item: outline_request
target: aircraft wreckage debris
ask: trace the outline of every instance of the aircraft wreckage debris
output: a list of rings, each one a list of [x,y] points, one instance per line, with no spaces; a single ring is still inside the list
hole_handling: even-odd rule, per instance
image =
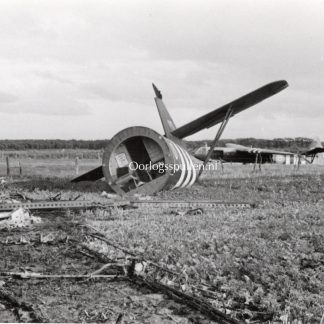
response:
[[[139,255],[109,240],[100,232],[88,225],[84,226],[91,231],[90,236],[104,241],[108,245],[124,252],[125,257],[115,260],[111,260],[100,268],[88,274],[48,274],[25,271],[26,272],[0,272],[0,277],[11,277],[12,279],[27,280],[124,280],[141,286],[145,286],[151,290],[165,294],[175,301],[186,305],[201,312],[210,318],[215,320],[219,323],[228,324],[236,324],[240,322],[224,312],[217,309],[211,302],[213,300],[221,299],[222,293],[218,294],[213,286],[206,283],[189,278],[184,272],[180,273],[171,270],[162,265],[144,259],[143,255]],[[11,304],[16,305],[20,305],[13,296],[8,293],[4,294],[0,287],[0,296],[4,296],[6,300],[10,300]],[[30,313],[32,317],[38,320],[40,317],[35,314],[34,310],[29,304],[26,308]],[[131,258],[126,255],[132,256]]]
[[[125,259],[124,272],[127,274],[126,279],[139,285],[144,285],[154,291],[159,291],[164,293],[176,301],[187,305],[192,308],[197,310],[220,323],[236,324],[240,322],[224,312],[218,310],[210,301],[221,299],[222,294],[218,294],[214,286],[210,285],[206,282],[189,278],[185,271],[179,273],[171,270],[164,266],[151,261],[144,258],[143,254],[138,254],[129,250],[115,242],[107,238],[107,236],[90,225],[81,225],[91,231],[90,236],[104,242],[109,246],[121,251],[125,254]],[[105,265],[97,271],[101,272],[105,270]],[[108,265],[112,264],[109,261]]]
[[[131,193],[144,194],[150,194],[165,190],[173,190],[179,188],[190,188],[198,179],[206,165],[212,150],[208,153],[203,164],[194,157],[187,147],[183,139],[200,131],[218,124],[221,124],[214,142],[215,147],[230,118],[272,96],[285,89],[289,85],[284,79],[270,83],[247,94],[200,117],[180,127],[176,127],[162,99],[162,94],[153,83],[155,95],[154,99],[158,110],[164,131],[164,136],[147,127],[137,126],[130,127],[122,130],[112,137],[104,151],[102,163],[103,164],[73,179],[72,182],[95,181],[104,178],[111,189],[116,193],[121,196]]]
[[[9,213],[3,213],[8,215],[1,216],[1,213],[0,216],[0,229],[7,228],[13,228],[28,227],[33,225],[34,224],[40,223],[42,222],[41,218],[33,216],[26,210],[24,208],[18,207],[13,211]]]
[[[69,200],[53,201],[16,202],[10,202],[0,203],[0,212],[5,212],[20,208],[32,210],[46,210],[69,209],[98,208],[122,208],[127,209],[144,208],[185,209],[193,209],[202,208],[207,210],[212,209],[228,207],[239,208],[255,208],[257,204],[249,202],[220,201],[204,200],[191,201],[175,200],[118,200],[105,203],[100,203],[87,200]],[[8,218],[6,214],[4,218]]]
[[[9,291],[6,288],[0,287],[0,298],[6,301],[6,303],[10,305],[11,307],[15,308],[19,316],[19,318],[24,317],[26,320],[21,322],[26,322],[27,319],[28,322],[41,323],[46,323],[50,322],[48,318],[40,311],[36,307],[31,304],[22,301],[16,297]],[[24,315],[25,316],[20,316],[20,315]]]

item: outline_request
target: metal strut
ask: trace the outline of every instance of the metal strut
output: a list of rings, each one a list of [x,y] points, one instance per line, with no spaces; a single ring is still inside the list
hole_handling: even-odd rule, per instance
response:
[[[252,202],[240,201],[228,201],[206,200],[194,200],[190,201],[178,200],[119,200],[102,203],[85,200],[75,201],[41,201],[27,202],[5,203],[0,203],[0,212],[10,211],[21,208],[32,210],[47,210],[87,208],[125,208],[129,207],[142,208],[157,208],[160,210],[165,208],[170,209],[178,208],[187,209],[197,208],[210,209],[226,207],[245,208],[252,208],[256,206],[256,204]],[[7,216],[3,217],[7,219]]]
[[[314,154],[311,156],[311,160],[310,163],[312,164],[313,163],[316,156],[316,154]]]
[[[307,157],[302,156],[302,154],[298,153],[297,152],[298,160],[296,169],[299,170],[300,164],[301,166],[301,162],[303,159],[306,163],[311,164],[312,164],[315,158],[316,154],[311,156],[311,160],[308,160]]]
[[[199,173],[197,179],[198,180],[202,173],[211,156],[213,151],[223,132],[228,122],[231,117],[233,112],[232,110],[232,106],[230,106],[227,111],[225,116],[222,122],[214,139],[211,146],[209,151],[204,161],[203,166],[204,167],[200,168]]]
[[[255,161],[253,169],[253,173],[256,169],[256,168],[257,163],[259,167],[259,171],[261,171],[262,157],[261,153],[259,152],[257,152],[256,155]]]

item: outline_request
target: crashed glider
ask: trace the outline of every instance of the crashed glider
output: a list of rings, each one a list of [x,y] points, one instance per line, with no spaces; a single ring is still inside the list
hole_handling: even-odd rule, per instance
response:
[[[166,190],[190,187],[196,181],[198,174],[194,157],[187,150],[183,138],[220,123],[225,127],[229,118],[283,90],[289,85],[285,80],[270,83],[198,118],[182,126],[177,128],[163,102],[161,93],[154,84],[155,100],[164,131],[164,136],[147,127],[135,126],[124,129],[112,137],[104,152],[102,165],[72,180],[73,182],[86,181],[95,181],[104,177],[111,189],[120,195],[139,193],[140,194],[151,194],[162,190]]]

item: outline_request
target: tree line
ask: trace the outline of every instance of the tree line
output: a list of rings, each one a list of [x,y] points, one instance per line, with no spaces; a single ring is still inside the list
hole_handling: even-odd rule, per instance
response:
[[[296,152],[308,148],[312,141],[312,139],[303,137],[299,137],[295,138],[285,138],[263,139],[249,138],[227,139],[221,139],[216,145],[220,147],[225,147],[225,143],[232,143],[241,145],[249,147],[260,148],[277,149],[285,151]],[[199,147],[207,144],[209,146],[212,142],[210,139],[205,141],[193,141],[188,143],[188,145],[191,149],[195,149]]]
[[[109,142],[109,139],[97,140],[62,140],[58,139],[50,140],[36,140],[25,139],[21,140],[0,140],[0,150],[4,151],[35,150],[71,149],[94,150],[101,150],[105,148]],[[249,138],[227,139],[221,139],[217,145],[218,146],[225,146],[225,143],[233,143],[251,147],[265,148],[286,150],[296,152],[300,149],[304,149],[308,147],[312,140],[312,139],[301,137],[295,138],[286,138],[264,139]],[[210,145],[212,141],[208,140],[202,140],[200,141],[186,141],[187,145],[189,149],[195,149],[205,144]]]
[[[68,140],[62,140],[58,139],[50,140],[45,139],[43,140],[32,140],[28,139],[18,140],[9,140],[0,140],[0,150],[13,150],[17,151],[22,150],[43,150],[50,149],[48,150],[59,149],[79,149],[100,150],[106,147],[109,141],[108,139],[100,140],[74,140],[76,139]]]

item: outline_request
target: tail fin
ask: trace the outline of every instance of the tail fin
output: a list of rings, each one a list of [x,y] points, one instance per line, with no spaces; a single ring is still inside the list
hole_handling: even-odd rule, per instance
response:
[[[320,153],[324,153],[324,149],[322,144],[319,138],[314,138],[316,139],[313,139],[309,146],[307,150],[303,152],[301,152],[301,154],[307,156],[311,156],[316,157],[314,156]]]
[[[152,84],[156,97],[154,98],[157,106],[160,117],[166,137],[170,137],[173,135],[171,134],[176,128],[176,127],[169,113],[162,100],[162,95],[161,93],[153,83]]]

